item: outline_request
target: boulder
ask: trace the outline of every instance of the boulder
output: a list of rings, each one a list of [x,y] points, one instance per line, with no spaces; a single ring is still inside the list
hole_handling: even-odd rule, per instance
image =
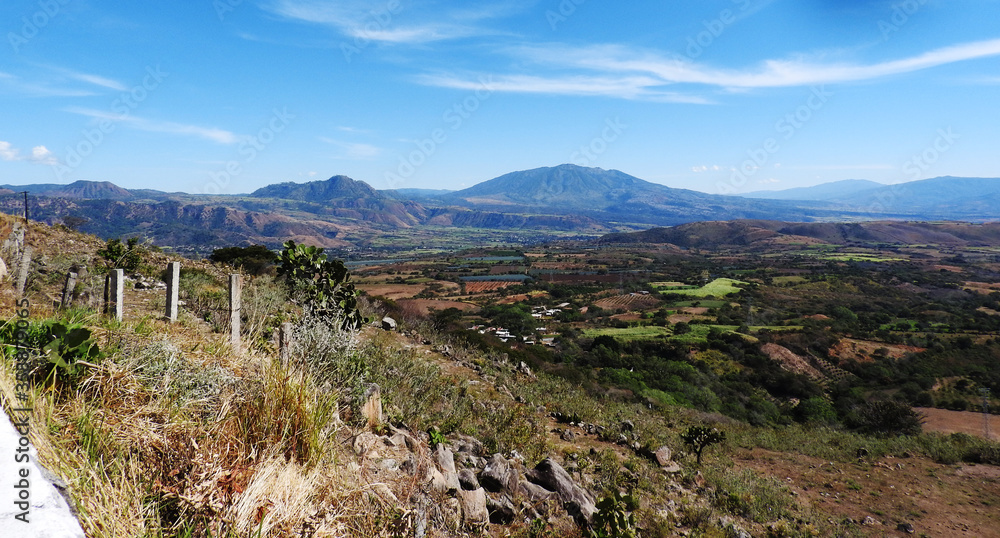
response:
[[[487,498],[487,506],[489,513],[489,521],[494,524],[506,525],[511,523],[515,520],[516,514],[515,508],[509,497],[502,495],[499,499]]]
[[[475,490],[481,487],[479,482],[476,477],[475,473],[470,469],[463,469],[458,472],[458,477],[462,490]]]
[[[552,491],[550,491],[538,485],[526,480],[521,480],[518,485],[518,495],[534,502],[553,500],[558,498],[558,494]]]
[[[392,318],[388,316],[384,316],[381,321],[381,326],[383,330],[390,331],[395,331],[397,328],[397,322]]]
[[[663,466],[667,466],[671,461],[672,454],[670,448],[666,446],[662,446],[653,453],[654,457],[658,465]]]
[[[494,454],[479,474],[479,481],[482,486],[489,491],[494,492],[500,492],[515,493],[518,482],[518,473],[502,455],[498,454]]]
[[[475,490],[469,491],[462,490],[458,492],[458,498],[461,504],[464,523],[469,526],[480,526],[488,523],[490,514],[488,510],[486,493],[484,489],[480,488]]]
[[[551,458],[547,458],[525,474],[528,480],[548,490],[556,493],[566,508],[568,513],[582,526],[590,525],[593,515],[596,511],[595,500],[591,494],[574,482],[570,474]]]

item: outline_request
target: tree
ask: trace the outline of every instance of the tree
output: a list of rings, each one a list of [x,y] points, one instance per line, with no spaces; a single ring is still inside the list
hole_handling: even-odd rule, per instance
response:
[[[880,400],[866,403],[858,408],[855,420],[855,427],[863,433],[881,436],[906,435],[915,435],[920,433],[922,429],[922,417],[906,403],[892,400]]]
[[[267,271],[278,260],[278,256],[264,245],[252,245],[247,247],[226,247],[214,250],[209,257],[212,262],[224,263],[240,269],[252,275],[260,275]]]
[[[322,318],[341,320],[341,328],[357,330],[369,320],[362,316],[357,306],[357,292],[350,280],[350,274],[341,260],[328,260],[322,249],[314,246],[297,245],[291,240],[284,243],[284,248],[279,257],[278,275],[284,277],[293,297],[297,297],[311,313]]]
[[[691,426],[685,432],[680,435],[683,442],[696,452],[697,464],[701,465],[703,449],[711,445],[720,443],[725,440],[725,433],[713,428],[709,428],[701,426]]]

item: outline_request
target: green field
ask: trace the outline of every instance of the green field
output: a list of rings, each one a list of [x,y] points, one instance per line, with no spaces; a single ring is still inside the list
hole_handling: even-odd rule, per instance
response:
[[[727,278],[718,278],[699,288],[691,289],[664,289],[658,290],[662,293],[669,293],[694,297],[707,297],[711,296],[718,297],[723,297],[729,294],[735,293],[741,290],[736,286],[748,284],[745,282]]]
[[[595,338],[603,335],[607,335],[623,341],[634,340],[640,340],[658,338],[671,335],[672,331],[668,328],[657,326],[639,326],[641,327],[618,328],[603,328],[583,329],[584,336],[588,338]]]

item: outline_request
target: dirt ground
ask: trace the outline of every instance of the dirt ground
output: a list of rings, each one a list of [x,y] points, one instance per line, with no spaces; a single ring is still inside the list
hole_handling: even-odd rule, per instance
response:
[[[879,349],[885,349],[887,357],[894,359],[899,359],[909,354],[923,351],[926,349],[912,346],[898,345],[894,345],[881,342],[874,342],[859,340],[848,338],[843,338],[829,350],[830,356],[841,360],[841,361],[853,359],[861,362],[871,360],[871,356]]]
[[[926,417],[923,426],[924,431],[932,431],[944,433],[964,433],[985,438],[984,418],[982,413],[966,411],[956,411],[931,408],[913,408]],[[990,414],[990,440],[1000,440],[1000,416]]]
[[[860,526],[868,536],[908,536],[896,528],[901,523],[911,523],[915,536],[1000,538],[1000,468],[986,465],[940,465],[921,458],[883,458],[875,462],[835,463],[806,456],[755,449],[740,451],[734,458],[737,466],[746,466],[782,479],[801,504],[815,507],[837,517],[850,518],[860,525],[870,516],[869,525]]]
[[[402,307],[405,305],[424,315],[429,314],[431,310],[436,310],[441,311],[450,308],[456,308],[463,312],[478,310],[478,306],[468,303],[458,301],[429,299],[401,299],[396,302]]]

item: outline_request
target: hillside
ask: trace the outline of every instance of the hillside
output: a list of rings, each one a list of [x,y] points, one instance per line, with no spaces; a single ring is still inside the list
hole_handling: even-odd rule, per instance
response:
[[[953,246],[1000,246],[1000,223],[972,224],[953,222],[937,223],[915,222],[877,221],[846,224],[842,223],[796,223],[756,220],[739,220],[735,221],[713,221],[685,224],[669,228],[655,228],[640,232],[607,234],[597,242],[604,244],[637,244],[650,243],[671,244],[686,248],[755,247],[761,249],[787,244],[806,244],[813,243],[843,245],[855,243],[899,245],[920,244],[935,244]]]
[[[815,337],[782,332],[780,348],[731,332],[666,330],[647,343],[606,336],[632,330],[594,324],[604,339],[555,351],[490,342],[462,324],[441,330],[444,317],[416,315],[403,302],[362,298],[363,312],[377,320],[388,313],[401,322],[397,331],[378,323],[347,333],[302,316],[281,282],[267,275],[244,279],[241,352],[230,346],[225,290],[231,268],[143,250],[139,272],[127,275],[123,322],[100,315],[102,240],[33,222],[24,237],[35,252],[27,286],[32,324],[76,323],[90,330],[105,356],[89,357],[74,373],[32,388],[31,441],[40,459],[62,482],[88,536],[295,536],[304,532],[316,536],[589,536],[585,527],[613,514],[629,520],[640,536],[884,536],[903,530],[957,536],[999,536],[995,511],[981,509],[1000,500],[996,443],[930,434],[897,437],[867,436],[811,422],[754,425],[696,407],[715,402],[700,383],[725,381],[744,388],[728,397],[743,403],[730,412],[802,414],[749,383],[765,383],[775,394],[812,389],[785,365],[767,364],[756,348],[785,350],[817,378],[847,373],[811,356]],[[461,269],[449,258],[412,260],[366,269],[369,285],[445,290],[419,274]],[[561,244],[524,253],[543,267],[611,263],[617,251],[596,252],[587,246],[579,258]],[[164,321],[162,267],[174,260],[182,262],[179,322]],[[680,435],[697,425],[724,430],[727,441],[707,447],[701,464]],[[697,276],[701,270],[692,257],[654,260],[656,248],[619,257]],[[13,267],[18,246],[17,219],[0,216],[3,261]],[[65,311],[54,308],[71,267],[79,276],[75,307]],[[278,323],[293,323],[293,344],[287,361],[280,360],[273,338]],[[519,256],[470,252],[463,263],[492,269]],[[795,312],[815,307],[819,283],[802,279]],[[562,362],[563,354],[608,361],[590,373],[563,378],[568,367],[585,367],[585,361]],[[0,307],[8,317],[16,315],[10,279],[0,284]],[[741,316],[742,295],[718,302],[718,315]],[[662,390],[642,392],[639,374],[653,367]],[[769,286],[756,304],[770,310],[785,302],[764,298],[793,291]],[[601,302],[626,308],[659,308],[659,299]],[[13,372],[0,368],[0,390],[13,401]],[[688,319],[705,316],[711,299],[700,297],[703,306],[684,306]],[[633,383],[632,390],[604,388],[596,379]],[[664,346],[663,336],[692,339],[690,347]],[[844,297],[864,302],[866,292],[847,286]],[[678,359],[658,362],[657,354],[673,349]],[[605,276],[582,270],[574,290],[589,278]],[[957,323],[972,322],[956,310],[955,318],[932,318]],[[672,395],[690,394],[692,401],[679,405]],[[988,340],[972,345],[975,350],[995,348]],[[749,273],[741,286],[760,281]],[[822,397],[808,402],[823,411]]]

